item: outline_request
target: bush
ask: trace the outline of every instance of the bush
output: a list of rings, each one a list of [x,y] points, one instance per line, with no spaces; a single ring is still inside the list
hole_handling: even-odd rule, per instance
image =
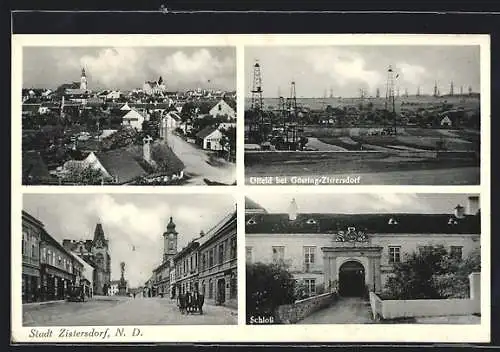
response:
[[[283,265],[271,264],[256,263],[252,264],[247,264],[246,271],[246,291],[247,296],[246,303],[247,319],[252,316],[273,316],[276,308],[281,305],[293,303],[296,299],[295,292],[295,281],[289,271]]]
[[[392,276],[388,278],[382,296],[394,299],[435,299],[458,298],[465,298],[469,297],[469,281],[468,277],[470,273],[480,271],[480,250],[473,251],[466,259],[455,258],[450,255],[443,246],[434,246],[430,251],[419,253],[412,253],[406,256],[404,261],[399,263],[394,264],[394,271]]]

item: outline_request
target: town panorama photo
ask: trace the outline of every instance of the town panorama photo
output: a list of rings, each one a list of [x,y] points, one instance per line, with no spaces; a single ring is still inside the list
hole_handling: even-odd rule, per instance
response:
[[[22,185],[236,185],[236,68],[235,47],[49,47],[23,47],[22,97]]]

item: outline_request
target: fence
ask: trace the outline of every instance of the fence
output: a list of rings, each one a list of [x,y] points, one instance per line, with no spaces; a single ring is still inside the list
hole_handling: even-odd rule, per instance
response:
[[[457,315],[463,315],[480,314],[480,273],[473,273],[469,276],[470,286],[470,299],[431,299],[409,300],[383,300],[373,292],[369,292],[370,304],[374,319],[389,319],[415,317],[450,316]]]
[[[327,293],[319,295],[300,300],[292,304],[284,305],[279,306],[275,311],[275,315],[277,322],[282,323],[289,324],[293,324],[301,320],[315,312],[321,309],[325,308],[329,306],[336,301],[337,295],[333,293]]]

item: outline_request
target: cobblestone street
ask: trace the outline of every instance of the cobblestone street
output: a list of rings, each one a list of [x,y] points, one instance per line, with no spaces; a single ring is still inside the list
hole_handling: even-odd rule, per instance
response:
[[[182,315],[177,308],[175,301],[163,298],[142,298],[114,297],[98,297],[86,302],[59,302],[37,305],[23,305],[23,326],[80,326],[103,325],[107,326],[132,325],[222,325],[237,324],[237,311],[226,307],[207,305],[203,307],[204,315],[196,314]]]

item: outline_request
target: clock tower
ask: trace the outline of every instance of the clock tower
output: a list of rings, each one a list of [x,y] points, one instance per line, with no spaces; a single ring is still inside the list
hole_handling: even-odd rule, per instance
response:
[[[166,231],[163,233],[164,241],[164,250],[163,261],[165,262],[171,259],[177,252],[177,240],[178,234],[175,229],[176,227],[172,217],[170,217],[170,221],[167,225]]]

